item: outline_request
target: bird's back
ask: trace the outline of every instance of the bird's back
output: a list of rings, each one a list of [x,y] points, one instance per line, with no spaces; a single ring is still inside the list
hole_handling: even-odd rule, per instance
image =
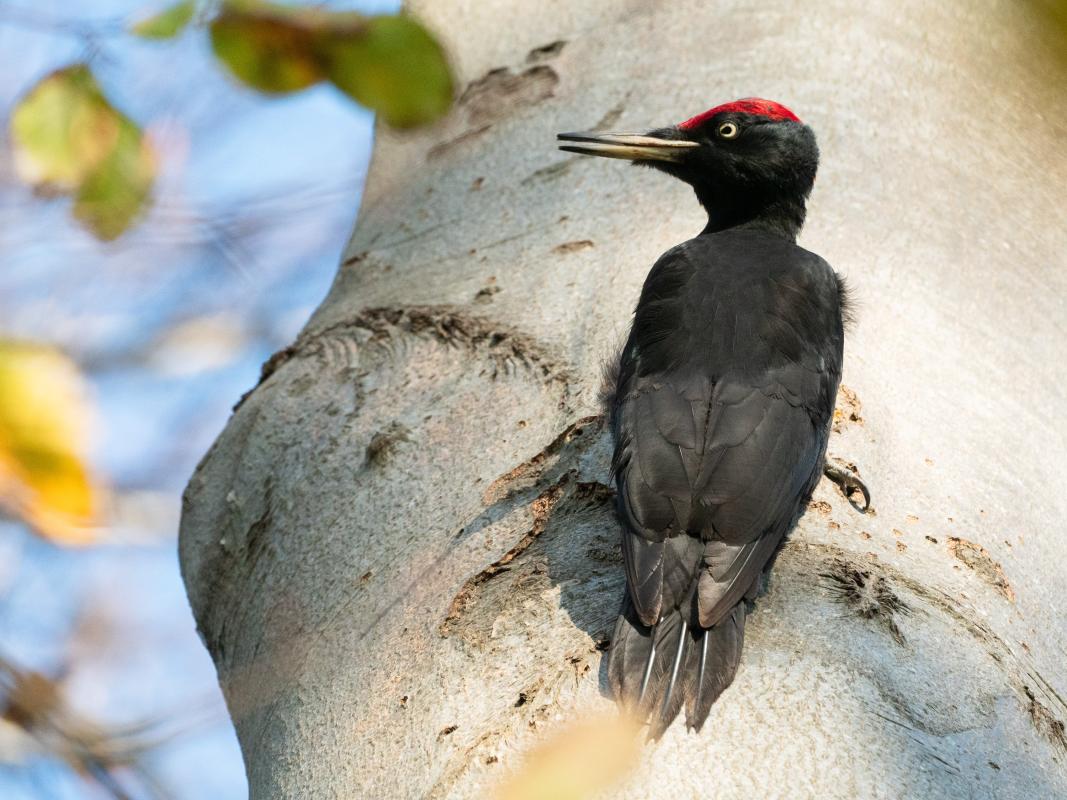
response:
[[[802,361],[808,368],[819,368],[818,358],[833,352],[839,369],[842,343],[840,285],[837,276],[823,259],[784,238],[758,230],[732,229],[721,232],[702,235],[674,247],[659,259],[647,277],[636,312],[624,360],[633,346],[636,350],[635,370],[640,374],[687,369],[718,374],[752,375],[787,361]]]

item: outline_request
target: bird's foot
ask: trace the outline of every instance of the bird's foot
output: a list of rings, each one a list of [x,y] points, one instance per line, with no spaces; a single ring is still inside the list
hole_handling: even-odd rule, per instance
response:
[[[824,467],[824,475],[837,485],[851,505],[862,513],[866,513],[870,507],[870,492],[863,482],[855,473],[848,469],[828,463]],[[854,501],[852,495],[857,492],[862,495],[864,503],[862,507]]]

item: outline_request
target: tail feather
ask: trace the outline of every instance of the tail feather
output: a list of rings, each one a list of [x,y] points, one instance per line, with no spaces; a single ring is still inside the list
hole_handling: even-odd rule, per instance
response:
[[[697,690],[693,693],[691,705],[686,705],[686,726],[700,732],[713,704],[734,679],[740,660],[743,646],[745,622],[747,614],[745,602],[739,602],[719,624],[703,632],[701,651],[702,658],[697,658]]]
[[[609,655],[608,672],[608,681],[616,701],[631,714],[637,714],[643,688],[648,680],[648,668],[653,657],[651,629],[641,624],[628,597],[625,605],[617,620]]]
[[[708,630],[689,623],[677,609],[664,616],[656,626],[642,624],[628,601],[618,620],[609,655],[608,680],[616,699],[623,707],[643,721],[651,719],[648,737],[658,740],[684,707],[687,726],[700,731],[714,702],[733,680],[740,659],[746,610],[744,602],[739,603],[719,624]]]
[[[700,636],[698,647],[696,689],[692,697],[687,700],[686,709],[687,728],[699,727],[693,725],[697,715],[695,710],[704,706],[704,684],[707,673],[708,653],[710,638],[706,635],[706,631],[702,630]]]

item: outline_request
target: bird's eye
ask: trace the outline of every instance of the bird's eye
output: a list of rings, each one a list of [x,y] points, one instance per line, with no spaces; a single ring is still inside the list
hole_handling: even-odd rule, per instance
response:
[[[740,131],[739,126],[733,122],[723,122],[718,128],[718,135],[724,139],[732,139],[737,137]]]

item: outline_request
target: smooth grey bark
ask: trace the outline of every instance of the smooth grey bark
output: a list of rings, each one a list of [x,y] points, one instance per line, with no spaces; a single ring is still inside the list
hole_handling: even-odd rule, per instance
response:
[[[555,152],[555,132],[595,127],[635,129],[664,125],[737,96],[761,95],[787,103],[817,130],[824,158],[802,242],[847,275],[859,301],[830,454],[855,463],[874,492],[875,514],[860,515],[824,481],[749,622],[742,670],[699,736],[676,724],[658,745],[648,745],[624,797],[1027,798],[1067,796],[1067,611],[1065,459],[1065,95],[1042,20],[1025,2],[790,2],[422,0],[410,6],[446,38],[467,88],[450,121],[417,136],[380,133],[359,222],[330,294],[294,345],[275,357],[192,478],[184,502],[180,552],[189,596],[235,721],[255,798],[478,797],[541,735],[563,720],[611,706],[602,689],[601,658],[622,593],[605,432],[596,415],[600,367],[622,335],[646,271],[661,251],[699,231],[703,220],[690,191],[659,174]]]

